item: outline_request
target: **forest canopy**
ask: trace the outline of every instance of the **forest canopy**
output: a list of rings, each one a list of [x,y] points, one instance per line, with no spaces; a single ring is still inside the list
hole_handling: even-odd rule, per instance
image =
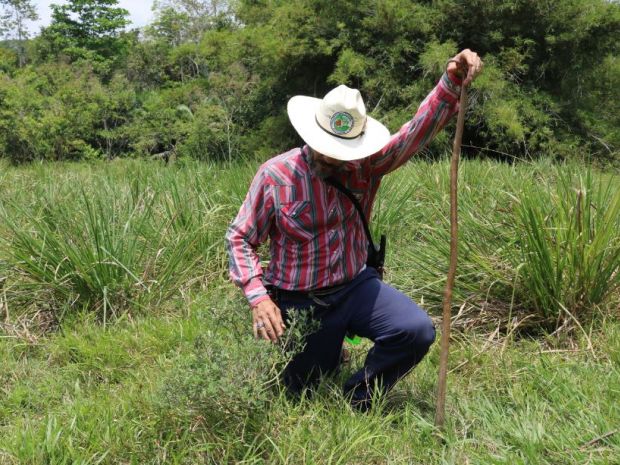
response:
[[[485,71],[473,86],[464,144],[470,155],[505,159],[542,157],[586,159],[620,165],[620,64],[618,60],[620,29],[620,5],[617,1],[595,0],[425,0],[360,0],[352,3],[322,0],[168,0],[155,2],[155,19],[143,29],[131,29],[127,11],[119,7],[116,0],[73,0],[52,7],[52,22],[31,38],[24,23],[37,15],[31,0],[0,0],[0,32],[5,37],[0,46],[0,157],[16,162],[175,155],[203,160],[232,160],[246,156],[266,158],[299,143],[285,113],[287,99],[296,94],[321,96],[341,82],[361,90],[371,114],[394,131],[411,118],[420,102],[440,77],[447,60],[463,47],[477,51],[485,60]],[[444,152],[450,141],[445,132],[424,153],[431,157]]]

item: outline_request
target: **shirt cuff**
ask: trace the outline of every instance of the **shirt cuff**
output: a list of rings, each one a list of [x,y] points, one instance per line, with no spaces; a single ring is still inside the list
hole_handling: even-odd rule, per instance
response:
[[[458,102],[460,95],[460,90],[462,79],[444,72],[439,82],[438,90],[439,96],[441,99],[452,104],[454,104]]]
[[[254,277],[247,283],[243,287],[243,291],[249,303],[252,307],[265,300],[269,298],[267,291],[262,282],[261,277]]]

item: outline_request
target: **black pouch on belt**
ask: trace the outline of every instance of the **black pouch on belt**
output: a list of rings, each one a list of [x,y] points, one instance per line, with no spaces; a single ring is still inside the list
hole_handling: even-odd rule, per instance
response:
[[[372,242],[369,243],[368,251],[368,255],[366,265],[375,268],[379,274],[380,278],[383,279],[385,257],[386,245],[386,236],[381,234],[380,242],[380,246],[377,248],[375,244]]]

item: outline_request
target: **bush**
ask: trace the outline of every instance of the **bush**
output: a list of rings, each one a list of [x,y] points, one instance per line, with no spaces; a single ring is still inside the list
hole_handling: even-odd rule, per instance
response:
[[[232,434],[250,433],[259,426],[274,395],[273,388],[277,385],[284,360],[276,347],[266,342],[252,339],[250,335],[241,336],[236,334],[230,334],[226,337],[221,332],[209,331],[198,338],[190,354],[184,356],[166,381],[161,396],[163,408],[176,417],[176,421],[188,422],[196,427],[209,428],[209,434],[220,438]]]
[[[3,97],[0,106],[0,153],[15,163],[37,160],[70,160],[95,158],[105,153],[109,157],[127,149],[128,142],[123,140],[117,128],[125,122],[135,103],[135,97],[129,84],[118,77],[104,87],[88,66],[72,68],[64,65],[46,65],[37,69],[29,68],[21,72],[13,79],[0,79],[0,93]]]
[[[239,306],[229,301],[209,310],[206,323],[209,329],[195,340],[193,347],[179,355],[174,367],[163,381],[158,400],[162,421],[158,429],[169,432],[191,430],[195,435],[195,442],[205,446],[210,451],[210,445],[227,441],[234,446],[223,451],[217,451],[209,455],[223,455],[213,461],[219,463],[228,463],[223,457],[239,457],[244,455],[248,447],[256,446],[255,441],[264,430],[276,399],[285,394],[280,382],[283,369],[294,354],[303,348],[304,335],[317,329],[318,321],[308,319],[306,312],[294,312],[283,339],[278,345],[262,340],[255,340],[248,331],[251,321],[248,314],[244,317],[238,313]],[[166,437],[165,440],[175,441],[176,437]]]
[[[139,107],[133,113],[131,122],[127,125],[125,132],[130,141],[130,145],[135,154],[148,156],[170,151],[176,152],[177,146],[183,144],[192,131],[194,122],[193,109],[205,99],[205,92],[199,83],[194,82],[186,85],[158,91],[150,91],[142,95]]]

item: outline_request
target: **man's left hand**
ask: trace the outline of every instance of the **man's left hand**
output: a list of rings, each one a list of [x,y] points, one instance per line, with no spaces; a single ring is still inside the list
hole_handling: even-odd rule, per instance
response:
[[[464,70],[467,70],[467,74],[461,85],[467,86],[481,73],[484,65],[478,54],[469,49],[465,49],[452,58],[447,67],[447,72],[452,75],[461,78]]]

